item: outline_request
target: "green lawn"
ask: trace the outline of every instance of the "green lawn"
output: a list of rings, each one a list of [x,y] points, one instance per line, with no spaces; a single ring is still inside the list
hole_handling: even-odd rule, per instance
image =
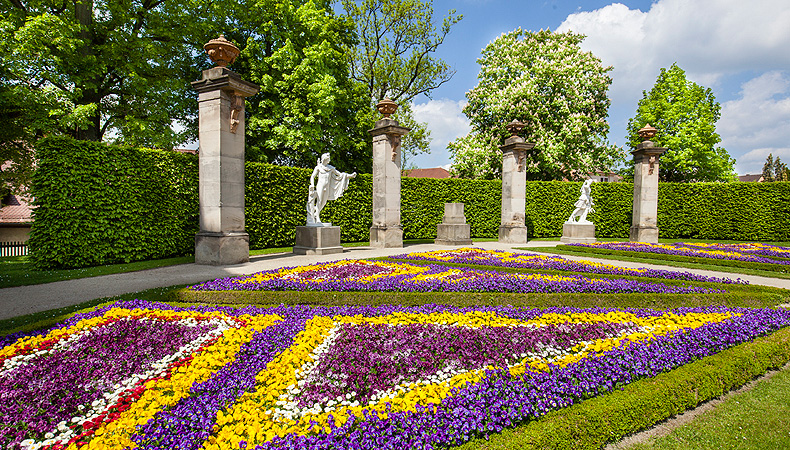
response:
[[[189,264],[194,262],[194,256],[177,257],[162,259],[75,269],[49,270],[37,270],[26,256],[0,258],[0,287],[9,287],[41,284],[59,281],[121,273],[131,272],[180,264]],[[249,251],[251,256],[292,251],[292,247],[282,247]],[[356,243],[342,244],[346,247],[362,246],[368,245],[367,241],[362,243]]]

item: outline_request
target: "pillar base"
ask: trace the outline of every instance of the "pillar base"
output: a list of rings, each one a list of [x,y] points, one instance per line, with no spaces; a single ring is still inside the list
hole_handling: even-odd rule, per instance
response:
[[[526,226],[509,226],[503,225],[499,227],[499,235],[498,242],[503,243],[511,243],[520,244],[527,243],[528,239]]]
[[[293,253],[300,255],[324,255],[329,254],[342,253],[340,226],[297,226],[296,231],[295,244],[293,248]]]
[[[636,226],[632,226],[630,230],[630,242],[640,242],[658,244],[659,230],[657,227]]]
[[[470,238],[470,232],[471,228],[469,224],[454,224],[442,223],[437,225],[437,237],[434,241],[435,244],[440,245],[472,245],[472,241]]]
[[[403,248],[403,229],[399,226],[374,226],[370,228],[370,246],[376,248]]]
[[[560,241],[564,243],[592,243],[596,242],[595,233],[595,225],[592,223],[563,223],[563,234]]]
[[[245,232],[212,232],[200,231],[195,236],[195,263],[205,265],[231,265],[249,262],[249,235]]]

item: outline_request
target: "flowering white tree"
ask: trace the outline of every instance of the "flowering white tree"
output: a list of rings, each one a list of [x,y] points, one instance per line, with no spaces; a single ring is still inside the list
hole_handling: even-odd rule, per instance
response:
[[[464,110],[472,125],[471,133],[448,144],[453,160],[451,171],[460,177],[489,179],[501,177],[501,152],[498,147],[508,135],[505,125],[516,118],[527,125],[520,135],[537,144],[527,156],[527,178],[534,180],[573,178],[602,169],[608,169],[623,158],[624,150],[605,142],[609,127],[606,120],[610,103],[607,94],[611,79],[607,74],[612,68],[602,66],[600,59],[589,52],[583,52],[579,46],[585,36],[573,32],[555,33],[548,31],[530,32],[519,29],[502,35],[487,46],[478,62],[481,66],[478,85],[466,94],[468,103]]]

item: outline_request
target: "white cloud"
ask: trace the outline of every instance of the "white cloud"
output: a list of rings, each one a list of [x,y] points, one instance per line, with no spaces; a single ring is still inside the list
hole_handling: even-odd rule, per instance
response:
[[[760,172],[768,154],[773,154],[774,158],[778,157],[790,163],[790,147],[788,141],[790,130],[790,72],[771,71],[750,80],[741,86],[740,98],[722,104],[722,117],[717,126],[717,130],[722,137],[722,144],[731,154],[738,155],[736,170],[740,174]]]
[[[703,0],[699,1],[677,0],[659,0],[646,12],[617,3],[592,11],[572,14],[558,27],[558,31],[572,30],[587,35],[582,47],[600,57],[605,64],[614,66],[611,94],[612,100],[625,100],[638,99],[642,91],[651,88],[661,68],[676,62],[687,72],[690,79],[706,86],[715,85],[722,75],[747,70],[765,71],[790,67],[790,53],[786,48],[790,38],[790,3],[785,0]]]
[[[716,126],[722,138],[722,146],[737,160],[736,171],[741,174],[760,172],[766,156],[770,153],[790,162],[789,136],[790,124],[790,52],[786,49],[790,38],[790,3],[786,0],[657,0],[647,12],[630,8],[618,2],[593,11],[570,14],[557,31],[572,30],[587,36],[581,47],[600,57],[605,65],[613,66],[611,87],[612,111],[634,111],[643,90],[651,90],[661,68],[667,68],[676,62],[686,72],[689,79],[703,86],[716,90],[726,77],[754,77],[741,86],[740,98],[722,103],[722,119]]]
[[[468,119],[462,111],[467,101],[455,101],[444,98],[412,105],[412,110],[417,121],[427,123],[427,127],[431,134],[431,154],[419,156],[414,160],[417,165],[424,168],[436,167],[450,159],[447,149],[448,143],[461,136],[468,134],[471,129]]]

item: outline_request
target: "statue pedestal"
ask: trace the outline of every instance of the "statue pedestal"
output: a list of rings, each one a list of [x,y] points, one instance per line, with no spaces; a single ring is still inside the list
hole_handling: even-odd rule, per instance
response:
[[[472,245],[472,241],[471,237],[472,227],[466,221],[466,216],[464,216],[464,203],[444,203],[444,216],[441,223],[436,226],[436,237],[433,241],[434,244],[443,245]]]
[[[592,243],[596,242],[595,233],[595,225],[592,223],[563,223],[563,234],[560,240],[564,243]]]
[[[523,244],[528,242],[528,228],[524,225],[500,225],[498,233],[498,242],[503,243]]]
[[[437,237],[434,241],[435,244],[440,245],[472,245],[472,241],[470,237],[470,224],[443,224],[437,224]]]
[[[471,227],[466,222],[464,212],[464,203],[444,203],[444,211],[443,222],[437,225],[437,237],[434,241],[435,244],[442,245],[471,245],[472,243],[470,236],[471,232]]]
[[[245,232],[214,232],[200,231],[195,236],[195,263],[207,265],[231,265],[248,262],[249,260],[249,235]]]
[[[293,253],[301,255],[322,255],[339,253],[343,252],[340,236],[340,227],[336,226],[330,226],[326,227],[320,226],[296,226],[296,233],[295,244],[293,248]]]

